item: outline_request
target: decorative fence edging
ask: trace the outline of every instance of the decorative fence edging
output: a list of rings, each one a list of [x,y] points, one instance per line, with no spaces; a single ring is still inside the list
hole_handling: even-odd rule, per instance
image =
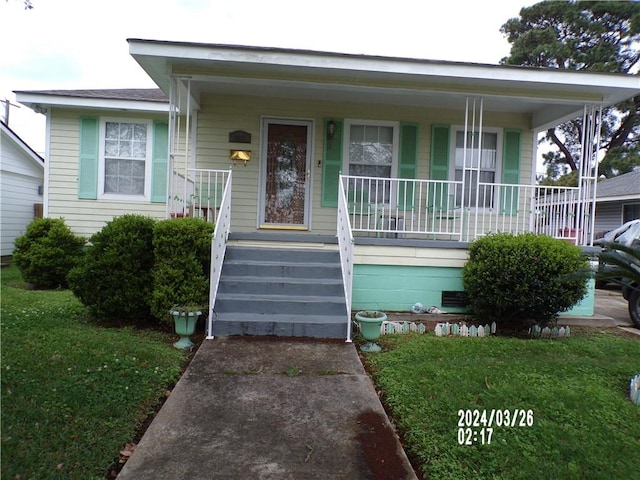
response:
[[[629,395],[632,402],[637,405],[640,405],[640,373],[631,378],[630,383],[630,391]]]
[[[401,322],[387,321],[383,321],[381,325],[380,331],[381,335],[389,334],[404,333],[417,333],[424,334],[426,331],[426,327],[423,323],[409,322],[405,321]],[[358,322],[354,322],[356,329],[360,332],[360,326]]]
[[[496,333],[496,323],[492,321],[492,324],[481,325],[477,327],[473,325],[469,327],[465,322],[457,323],[451,323],[447,322],[445,323],[438,323],[435,328],[435,335],[440,337],[445,336],[481,337],[489,336]]]
[[[423,323],[409,322],[406,321],[402,322],[384,321],[381,326],[381,334],[408,333],[415,333],[424,334],[426,331],[426,327]]]
[[[546,327],[542,328],[538,325],[535,325],[529,329],[529,334],[536,338],[565,338],[570,336],[571,331],[569,326],[561,327],[554,326],[553,328]]]

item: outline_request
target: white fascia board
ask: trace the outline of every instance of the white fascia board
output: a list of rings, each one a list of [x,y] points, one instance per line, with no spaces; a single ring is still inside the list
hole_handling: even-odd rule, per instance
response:
[[[140,111],[142,112],[165,113],[169,113],[169,104],[167,103],[133,100],[111,99],[79,97],[18,92],[16,95],[16,100],[34,110],[39,106],[46,107],[75,108],[86,109]]]
[[[449,78],[479,82],[526,84],[533,88],[552,87],[568,89],[574,92],[583,91],[602,96],[602,101],[609,104],[624,100],[640,93],[640,77],[627,75],[565,70],[540,69],[511,66],[479,64],[344,54],[222,45],[155,41],[134,39],[129,39],[130,52],[134,57],[141,56],[208,62],[220,62],[253,65],[263,69],[266,65],[286,67],[332,70],[335,74],[339,71]]]

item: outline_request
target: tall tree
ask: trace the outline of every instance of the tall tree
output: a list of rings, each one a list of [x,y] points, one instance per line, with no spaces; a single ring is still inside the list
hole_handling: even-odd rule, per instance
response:
[[[510,55],[501,60],[502,64],[618,73],[637,74],[640,63],[640,3],[633,1],[544,1],[520,10],[520,17],[509,19],[500,29],[512,45]],[[628,172],[640,166],[640,95],[626,102],[603,110],[601,137],[605,156],[600,165],[600,173],[608,177]],[[582,134],[582,119],[575,119],[546,132],[545,138],[559,149],[546,155],[544,160],[549,177],[558,176],[568,171],[574,172],[579,168],[580,142]]]

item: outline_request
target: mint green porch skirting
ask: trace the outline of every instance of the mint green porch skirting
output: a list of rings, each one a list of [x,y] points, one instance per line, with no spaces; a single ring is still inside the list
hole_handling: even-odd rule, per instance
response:
[[[409,311],[416,302],[420,302],[426,307],[434,305],[448,312],[455,313],[466,312],[463,308],[444,307],[441,303],[443,291],[463,291],[461,268],[455,267],[397,266],[389,265],[354,265],[354,272],[352,298],[352,311],[364,310]],[[588,294],[578,305],[563,315],[584,316],[592,316],[594,312],[594,282],[590,281]]]

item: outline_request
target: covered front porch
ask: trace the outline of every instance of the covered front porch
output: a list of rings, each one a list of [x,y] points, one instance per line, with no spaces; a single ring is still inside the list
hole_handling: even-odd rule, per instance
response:
[[[536,184],[538,130],[527,132],[517,128],[486,126],[484,118],[491,118],[482,97],[459,96],[452,100],[452,108],[462,105],[464,109],[448,113],[453,119],[450,124],[358,120],[323,117],[321,122],[288,117],[261,117],[255,132],[237,131],[229,133],[229,146],[212,143],[219,133],[198,125],[212,115],[205,104],[199,112],[192,104],[192,79],[174,75],[170,84],[170,103],[167,216],[197,216],[215,223],[220,211],[225,189],[233,171],[242,178],[242,188],[233,195],[236,213],[233,228],[237,231],[294,231],[304,235],[333,234],[335,222],[347,220],[353,236],[469,242],[479,237],[495,232],[535,232],[587,246],[593,243],[601,106],[583,104],[580,119],[584,127],[577,187],[549,187]],[[230,152],[228,158],[211,157],[211,144],[217,151]],[[213,164],[229,165],[227,169],[210,168]],[[370,105],[373,112],[382,106]]]
[[[246,232],[285,230],[307,235],[330,235],[335,229],[340,190],[344,192],[354,236],[417,238],[466,242],[495,231],[537,231],[588,246],[594,237],[593,218],[599,144],[599,118],[602,107],[631,96],[638,87],[619,75],[547,70],[264,48],[140,40],[129,40],[131,54],[170,97],[167,215],[198,215],[214,220],[220,208],[221,188],[231,167],[234,171],[232,230]],[[536,186],[536,170],[539,162],[538,139],[542,131],[576,117],[584,126],[579,162],[579,180],[576,187],[552,189]]]

